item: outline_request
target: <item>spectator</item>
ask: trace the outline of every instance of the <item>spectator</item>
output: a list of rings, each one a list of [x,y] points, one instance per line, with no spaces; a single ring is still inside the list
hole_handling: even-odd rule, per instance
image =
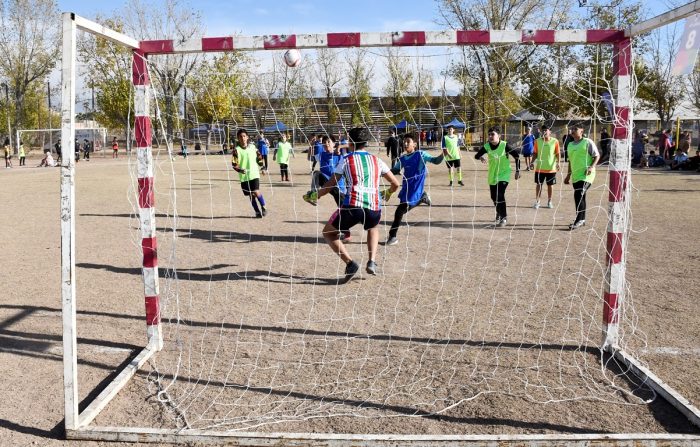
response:
[[[690,157],[685,165],[684,169],[687,170],[700,170],[700,149],[696,151],[696,155],[692,157]]]
[[[426,142],[428,147],[430,147],[432,146],[433,138],[433,131],[431,128],[427,133],[426,138]]]
[[[691,136],[689,132],[685,132],[681,133],[680,141],[678,147],[686,156],[687,157],[689,153],[691,142]]]
[[[573,131],[573,127],[570,127],[567,134],[563,136],[562,143],[564,160],[568,162],[568,148],[569,144],[573,141],[574,137],[572,135]]]
[[[684,169],[684,165],[688,162],[688,155],[681,150],[680,146],[676,151],[675,155],[669,167],[671,170],[675,170]]]
[[[641,131],[637,131],[635,135],[634,141],[632,145],[632,167],[641,167],[642,158],[644,157],[645,147],[644,139],[643,135]]]
[[[664,129],[659,137],[658,144],[657,143],[658,154],[665,159],[670,158],[670,153],[669,151],[671,147],[670,129]]]
[[[400,149],[399,140],[396,135],[396,130],[392,128],[391,134],[385,144],[387,157],[388,155],[391,160],[391,166],[394,166],[400,155]]]
[[[609,158],[611,150],[612,139],[611,139],[609,134],[605,128],[601,132],[600,148],[601,152],[601,158],[600,163],[607,162]]]
[[[656,154],[655,151],[650,151],[649,155],[646,159],[646,167],[656,167],[665,166],[665,162],[664,158]]]
[[[38,166],[39,167],[54,167],[57,165],[56,164],[51,153],[50,149],[49,149],[45,151],[45,155]]]

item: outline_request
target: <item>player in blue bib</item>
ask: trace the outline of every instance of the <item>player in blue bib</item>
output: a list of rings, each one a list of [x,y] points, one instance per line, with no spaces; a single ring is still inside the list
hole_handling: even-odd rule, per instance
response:
[[[268,156],[270,143],[261,131],[257,143],[257,147],[258,151],[262,157],[263,163],[263,171],[268,172]]]
[[[425,181],[427,174],[427,163],[438,165],[443,162],[444,154],[434,157],[421,150],[416,150],[417,143],[414,136],[408,135],[403,138],[403,141],[405,153],[396,162],[392,168],[392,174],[398,174],[403,170],[402,188],[399,193],[399,197],[400,203],[395,212],[394,220],[390,230],[386,245],[395,245],[399,242],[396,236],[404,216],[409,211],[422,203],[427,205],[431,205],[431,201],[425,190]],[[390,198],[390,194],[383,190],[383,195],[386,201]]]

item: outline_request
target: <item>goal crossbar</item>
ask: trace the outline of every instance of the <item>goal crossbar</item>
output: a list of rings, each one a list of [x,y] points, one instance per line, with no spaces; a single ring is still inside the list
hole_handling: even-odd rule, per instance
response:
[[[396,46],[439,46],[510,44],[548,45],[611,44],[614,48],[614,71],[615,113],[612,148],[610,157],[607,253],[607,265],[603,305],[603,329],[601,349],[614,355],[645,381],[652,383],[660,395],[682,411],[693,424],[700,426],[700,419],[697,409],[635,360],[617,349],[618,325],[625,291],[623,234],[628,221],[620,206],[628,202],[630,158],[631,80],[632,47],[630,38],[621,30],[501,30],[473,31],[414,31],[387,33],[344,33],[216,37],[177,42],[173,40],[138,41],[71,13],[63,13],[63,64],[62,139],[70,148],[74,143],[76,29],[80,29],[134,50],[133,71],[136,146],[138,159],[139,195],[143,256],[143,268],[148,342],[146,346],[117,376],[82,413],[78,412],[76,303],[75,288],[75,161],[73,151],[68,151],[62,162],[61,198],[62,236],[62,283],[65,413],[65,429],[67,438],[119,441],[180,442],[230,442],[248,445],[305,445],[309,444],[341,446],[350,445],[455,445],[469,442],[478,445],[491,445],[495,443],[537,445],[568,442],[609,442],[618,444],[653,445],[665,441],[689,445],[700,442],[700,436],[665,434],[568,435],[462,436],[364,435],[285,433],[221,433],[191,430],[158,430],[147,428],[94,427],[89,424],[148,359],[162,348],[153,194],[153,163],[151,149],[151,128],[148,93],[149,81],[145,65],[148,54],[160,54],[217,51]]]

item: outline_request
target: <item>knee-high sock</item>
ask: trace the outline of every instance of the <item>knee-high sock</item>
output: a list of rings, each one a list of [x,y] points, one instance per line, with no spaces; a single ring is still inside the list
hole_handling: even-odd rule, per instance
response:
[[[261,206],[265,207],[266,206],[264,198],[261,192],[257,196],[258,201],[259,201]]]

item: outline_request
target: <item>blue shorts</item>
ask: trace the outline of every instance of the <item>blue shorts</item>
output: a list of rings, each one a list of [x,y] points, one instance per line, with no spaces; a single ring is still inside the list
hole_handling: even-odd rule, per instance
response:
[[[347,231],[355,225],[362,223],[365,230],[371,229],[377,226],[381,219],[381,210],[371,210],[363,208],[340,208],[335,211],[329,220],[329,222],[332,226],[340,231]]]
[[[529,157],[533,155],[534,151],[535,150],[531,147],[524,147],[522,150],[521,155]]]

